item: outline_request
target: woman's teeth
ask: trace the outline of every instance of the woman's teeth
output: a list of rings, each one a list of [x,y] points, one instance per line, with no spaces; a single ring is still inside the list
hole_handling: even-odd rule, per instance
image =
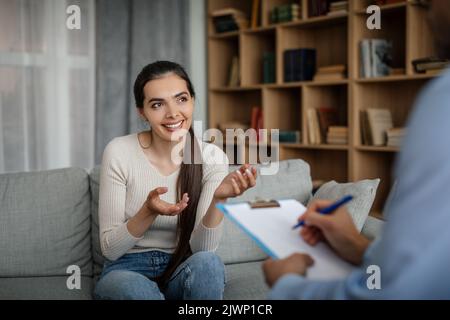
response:
[[[178,122],[179,123],[168,125],[170,124],[163,125],[168,128],[173,129],[180,127],[183,121],[182,121]]]

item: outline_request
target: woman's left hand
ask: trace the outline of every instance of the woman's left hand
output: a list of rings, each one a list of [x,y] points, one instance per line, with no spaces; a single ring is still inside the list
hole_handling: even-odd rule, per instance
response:
[[[255,168],[250,166],[249,164],[245,164],[239,168],[239,170],[232,172],[226,176],[220,185],[219,185],[214,194],[214,198],[219,201],[224,201],[228,198],[238,196],[242,194],[248,189],[254,187],[256,183],[257,172]]]

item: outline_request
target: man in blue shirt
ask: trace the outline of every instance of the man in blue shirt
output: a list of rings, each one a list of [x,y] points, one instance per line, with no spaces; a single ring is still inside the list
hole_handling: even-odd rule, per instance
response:
[[[301,235],[305,241],[314,246],[319,241],[325,241],[343,258],[358,266],[346,279],[332,281],[314,281],[303,278],[308,268],[313,262],[310,257],[298,253],[280,261],[269,260],[264,263],[263,267],[267,283],[272,287],[268,298],[277,299],[450,299],[450,105],[450,70],[429,84],[419,97],[409,122],[407,135],[396,163],[395,172],[397,182],[395,195],[385,208],[386,223],[382,235],[371,245],[355,228],[350,217],[344,208],[337,210],[331,215],[320,215],[317,211],[330,203],[325,201],[317,202],[311,205],[304,216],[307,227],[302,228]],[[450,58],[450,7],[447,0],[431,0],[430,19],[439,53],[442,58]],[[374,288],[367,285],[370,274],[366,271],[369,265],[378,265],[381,277],[380,288]]]

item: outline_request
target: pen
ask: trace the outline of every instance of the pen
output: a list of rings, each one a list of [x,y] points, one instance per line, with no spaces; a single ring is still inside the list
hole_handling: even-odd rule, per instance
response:
[[[353,196],[349,195],[348,195],[344,197],[331,205],[330,206],[319,210],[319,213],[324,214],[329,214],[340,207],[348,202],[353,199]],[[299,227],[304,225],[304,220],[300,221],[291,229],[295,229]]]

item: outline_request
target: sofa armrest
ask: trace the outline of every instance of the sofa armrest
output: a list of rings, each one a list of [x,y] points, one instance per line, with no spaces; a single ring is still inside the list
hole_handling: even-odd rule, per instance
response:
[[[376,218],[371,216],[368,216],[366,221],[361,232],[364,236],[371,240],[374,240],[375,238],[379,237],[382,231],[385,221]]]

